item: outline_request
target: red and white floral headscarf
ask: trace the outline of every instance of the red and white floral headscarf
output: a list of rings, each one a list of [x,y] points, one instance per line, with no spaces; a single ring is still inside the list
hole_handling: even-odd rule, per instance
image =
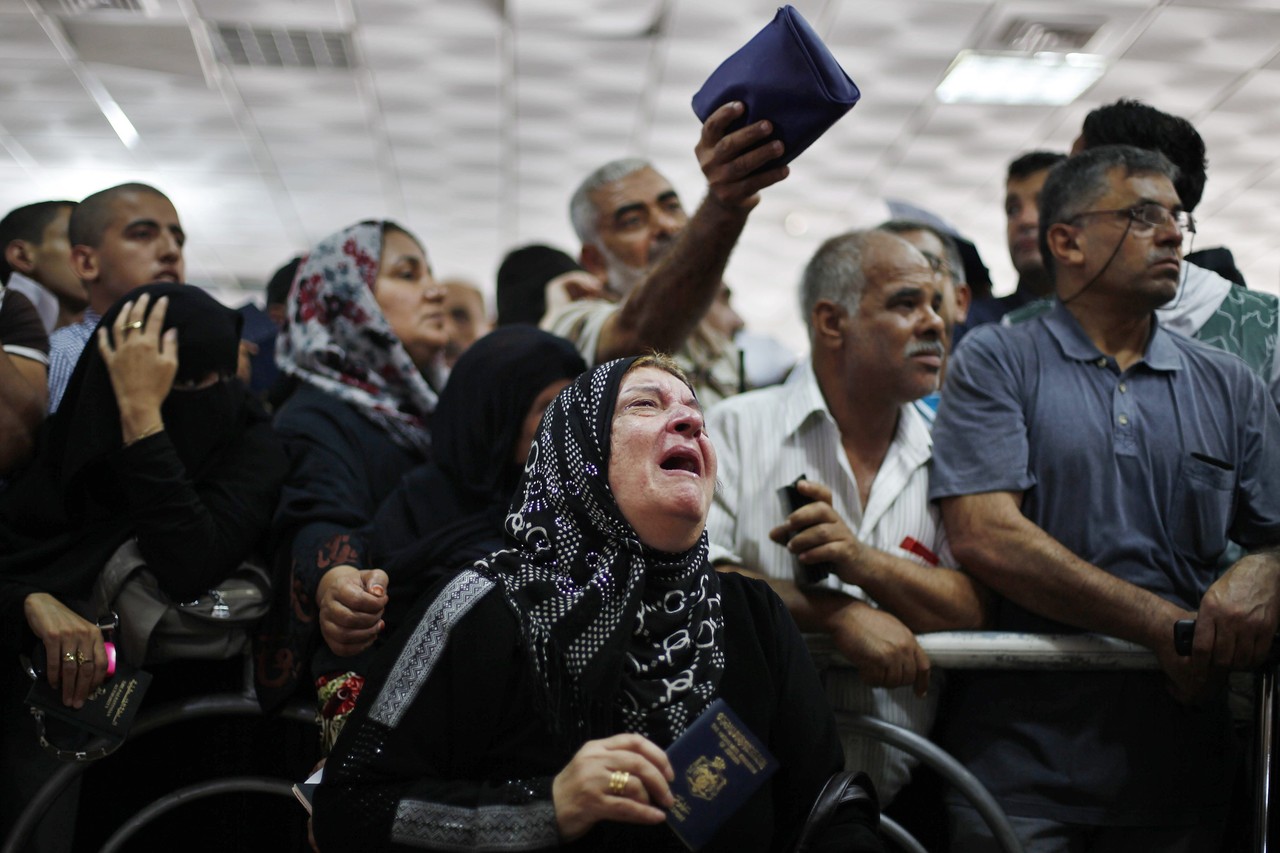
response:
[[[419,371],[384,316],[374,297],[383,239],[383,222],[367,222],[353,225],[320,241],[303,259],[288,297],[286,326],[278,339],[276,357],[280,369],[353,405],[370,420],[385,430],[396,443],[425,452],[430,449],[429,418],[436,406],[437,395]]]

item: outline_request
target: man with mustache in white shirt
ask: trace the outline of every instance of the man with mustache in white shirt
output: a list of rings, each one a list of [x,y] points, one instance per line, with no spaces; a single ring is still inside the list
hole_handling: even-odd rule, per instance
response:
[[[975,628],[983,622],[982,595],[968,576],[955,568],[938,511],[927,499],[931,441],[929,423],[913,402],[936,390],[948,350],[948,328],[943,318],[945,281],[918,250],[896,234],[873,229],[836,236],[822,245],[805,269],[799,301],[809,329],[811,353],[782,385],[740,395],[712,407],[706,421],[720,458],[719,484],[708,522],[712,561],[720,568],[763,577],[775,588],[804,632],[829,634],[836,648],[853,666],[826,673],[828,696],[837,711],[868,714],[927,735],[935,715],[939,686],[914,632]],[[842,733],[848,769],[866,769],[886,804],[908,779],[913,760],[848,730]],[[776,496],[778,489],[804,475],[796,489],[809,504],[789,513]],[[826,579],[797,579],[798,572],[824,564],[831,573]]]

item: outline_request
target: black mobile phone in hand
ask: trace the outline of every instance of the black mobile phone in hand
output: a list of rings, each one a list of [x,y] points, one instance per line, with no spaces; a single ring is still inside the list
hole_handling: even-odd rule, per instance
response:
[[[793,576],[796,583],[800,585],[811,585],[822,582],[831,573],[833,568],[830,563],[804,564],[794,557]],[[798,483],[808,478],[802,473],[792,483],[779,488],[778,492],[782,505],[784,516],[788,516],[800,508],[813,502],[812,498],[805,497],[798,488]]]

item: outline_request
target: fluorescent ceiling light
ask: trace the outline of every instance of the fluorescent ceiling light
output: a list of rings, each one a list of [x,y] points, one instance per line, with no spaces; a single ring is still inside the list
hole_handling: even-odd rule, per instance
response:
[[[86,72],[78,75],[86,89],[110,124],[126,147],[130,149],[135,148],[139,140],[139,134],[118,104],[94,75]]]
[[[943,103],[967,103],[1021,105],[1064,105],[1070,103],[1097,81],[1107,69],[1104,57],[1088,54],[1064,54],[1043,52],[1032,54],[984,52],[965,50],[960,53],[935,91],[936,97]]]

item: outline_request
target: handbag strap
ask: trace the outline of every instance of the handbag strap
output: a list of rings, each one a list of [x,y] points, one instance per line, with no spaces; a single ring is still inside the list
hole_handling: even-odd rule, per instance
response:
[[[124,585],[135,571],[146,566],[146,562],[140,551],[136,538],[130,538],[120,545],[105,564],[95,585],[93,605],[98,615],[102,615],[112,612],[114,603]]]
[[[840,808],[850,803],[860,803],[867,812],[875,816],[876,826],[879,821],[880,807],[873,783],[865,772],[841,771],[831,776],[818,796],[805,823],[795,849],[796,853],[805,853],[812,845],[814,839],[820,835]]]
[[[146,571],[147,565],[136,540],[132,538],[121,545],[112,555],[104,566],[95,584],[93,602],[99,614],[116,612],[124,615],[118,619],[117,648],[125,660],[136,666],[142,666],[146,660],[151,634],[169,607],[154,577]],[[136,577],[138,584],[128,585]]]
[[[94,738],[82,748],[74,749],[63,748],[49,741],[46,734],[44,712],[32,706],[29,710],[35,720],[39,745],[47,752],[56,758],[65,761],[90,762],[98,760],[114,753],[125,741],[124,737],[113,738],[103,737]]]

